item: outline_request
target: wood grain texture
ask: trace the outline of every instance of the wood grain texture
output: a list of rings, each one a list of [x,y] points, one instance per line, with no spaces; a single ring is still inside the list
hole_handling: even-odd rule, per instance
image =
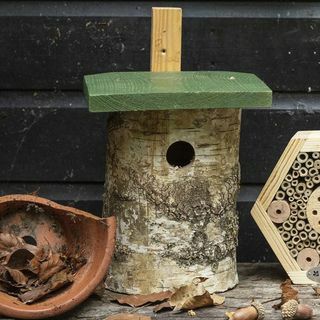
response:
[[[167,71],[181,71],[181,50],[182,28],[182,12],[181,8],[152,8],[152,15],[151,48],[151,54],[150,69],[152,72]]]
[[[236,308],[250,304],[252,298],[263,302],[270,301],[264,304],[266,311],[266,320],[282,320],[280,311],[273,309],[271,306],[281,301],[273,301],[281,295],[280,283],[284,281],[287,276],[283,271],[282,267],[278,264],[254,263],[256,264],[238,264],[238,269],[240,282],[238,286],[222,295],[226,296],[226,302],[221,306],[197,309],[195,317],[190,317],[187,312],[175,313],[167,311],[157,314],[152,313],[153,306],[147,306],[136,309],[124,305],[120,305],[109,301],[108,291],[93,295],[73,311],[59,317],[59,320],[105,320],[107,316],[123,312],[138,313],[153,317],[152,319],[188,320],[192,319],[211,320],[215,319],[222,320],[226,320],[225,311],[234,311]],[[318,319],[320,315],[320,311],[319,298],[315,295],[311,286],[294,286],[299,292],[299,297],[302,302],[312,306],[314,310],[314,319]]]
[[[255,75],[242,73],[232,72],[189,71],[185,72],[136,72],[108,73],[84,76],[84,89],[89,105],[90,111],[99,112],[150,110],[193,109],[224,108],[267,107],[271,106],[272,94],[270,89],[259,79]]]

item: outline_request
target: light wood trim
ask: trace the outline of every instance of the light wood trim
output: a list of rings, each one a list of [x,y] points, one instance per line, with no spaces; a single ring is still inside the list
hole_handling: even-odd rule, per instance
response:
[[[151,44],[151,64],[150,68],[152,72],[171,71],[181,71],[181,49],[182,27],[182,12],[181,8],[152,8],[152,21]]]
[[[287,273],[294,271],[302,271],[294,258],[292,258],[289,251],[281,237],[277,229],[262,206],[258,199],[251,211],[252,216],[259,227],[264,236],[273,250],[277,257]]]
[[[288,272],[288,276],[289,276],[293,283],[298,285],[301,284],[317,284],[317,285],[319,284],[307,278],[306,273],[306,271],[290,271]]]

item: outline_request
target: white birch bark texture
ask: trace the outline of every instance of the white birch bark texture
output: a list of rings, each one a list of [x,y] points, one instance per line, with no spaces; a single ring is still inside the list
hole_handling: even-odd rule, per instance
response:
[[[238,159],[241,109],[212,109],[210,110],[173,110],[165,111],[125,112],[112,114],[109,119],[104,211],[105,215],[115,214],[117,218],[117,242],[115,255],[106,284],[110,289],[131,294],[143,294],[162,291],[190,283],[197,276],[210,278],[206,281],[209,292],[224,291],[236,285],[238,281],[236,266],[236,252],[238,229],[238,218],[236,210],[236,200],[239,183],[239,168]],[[194,157],[182,147],[181,141],[187,142],[193,147]],[[186,163],[184,156],[192,158],[191,164],[179,166],[182,157]],[[176,142],[180,142],[171,148],[171,152],[167,154],[169,147]],[[176,161],[178,165],[171,165],[168,161],[167,156],[172,163]]]

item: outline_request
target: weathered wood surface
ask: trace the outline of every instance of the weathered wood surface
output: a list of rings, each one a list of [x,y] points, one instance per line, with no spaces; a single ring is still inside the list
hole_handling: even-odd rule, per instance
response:
[[[151,7],[160,4],[154,1],[121,1],[121,5],[116,1],[61,1],[55,2],[3,1],[0,7],[0,68],[1,72],[0,89],[54,89],[81,90],[83,75],[114,71],[149,71],[149,44]],[[318,76],[320,71],[319,52],[320,4],[316,2],[306,2],[276,1],[269,2],[253,1],[248,2],[234,1],[162,1],[160,5],[182,7],[184,13],[183,60],[182,70],[222,70],[254,73],[266,82],[273,90],[288,91],[320,91]]]
[[[216,319],[226,319],[225,314],[226,311],[231,311],[240,306],[248,305],[253,298],[263,302],[280,297],[281,292],[279,287],[280,283],[286,279],[286,275],[279,264],[238,264],[239,279],[240,281],[237,287],[225,293],[226,299],[225,304],[219,307],[205,308],[196,310],[196,316],[191,319],[209,320]],[[62,320],[75,320],[79,319],[86,320],[104,320],[108,315],[124,312],[140,313],[151,316],[154,319],[170,319],[175,320],[190,319],[192,318],[186,312],[175,314],[171,312],[165,312],[155,315],[152,311],[153,306],[149,306],[135,309],[107,301],[107,293],[105,297],[101,296],[93,295],[85,302],[73,311],[58,318]],[[320,300],[313,293],[313,289],[309,286],[296,285],[294,287],[298,289],[301,302],[311,305],[314,309],[314,319],[318,319],[320,315]],[[266,319],[271,320],[281,320],[280,312],[272,309],[272,306],[280,301],[273,301],[265,304],[266,312]]]
[[[157,110],[192,109],[270,107],[272,102],[272,91],[258,78],[252,74],[232,72],[208,71],[188,72],[134,72],[106,73],[84,76],[84,89],[89,105],[90,111],[99,112],[132,111]],[[164,50],[164,55],[166,54],[166,50],[170,51],[170,48],[159,49],[159,51]]]

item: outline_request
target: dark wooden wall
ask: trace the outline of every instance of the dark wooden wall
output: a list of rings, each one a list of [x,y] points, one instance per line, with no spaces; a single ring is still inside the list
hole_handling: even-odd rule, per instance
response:
[[[265,2],[179,1],[175,2],[153,1],[103,1],[97,2],[57,1],[3,1],[0,5],[0,194],[33,192],[37,190],[40,195],[87,210],[99,215],[101,211],[104,174],[107,114],[89,114],[81,91],[83,75],[106,71],[149,70],[150,22],[151,6],[178,6],[183,8],[183,70],[230,70],[256,73],[275,91],[273,106],[270,110],[243,110],[240,159],[242,171],[242,184],[238,204],[240,220],[240,228],[238,256],[240,261],[271,261],[275,258],[249,214],[254,201],[289,139],[298,130],[320,129],[320,2]]]

